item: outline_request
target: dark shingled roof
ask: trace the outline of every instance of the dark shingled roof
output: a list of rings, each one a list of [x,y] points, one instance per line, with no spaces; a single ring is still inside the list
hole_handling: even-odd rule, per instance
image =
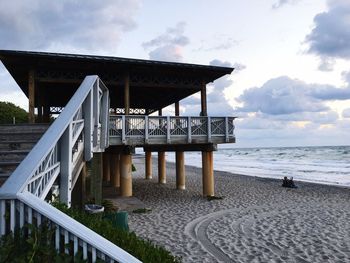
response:
[[[145,60],[105,56],[70,54],[24,51],[0,50],[0,59],[25,94],[28,95],[28,75],[30,70],[34,70],[37,89],[35,103],[37,107],[40,99],[44,97],[47,103],[52,106],[64,106],[77,88],[86,75],[98,75],[110,90],[111,98],[111,107],[118,108],[123,108],[123,98],[124,94],[123,87],[125,74],[130,74],[130,99],[131,107],[152,110],[158,110],[201,90],[201,82],[209,83],[233,71],[233,68],[225,67]],[[37,91],[42,92],[39,96]]]

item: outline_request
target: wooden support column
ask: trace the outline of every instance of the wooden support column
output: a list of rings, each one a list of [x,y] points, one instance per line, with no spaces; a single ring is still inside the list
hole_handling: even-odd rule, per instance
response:
[[[214,196],[214,182],[213,163],[213,152],[211,151],[202,151],[202,179],[203,191],[203,195],[204,197],[209,196]]]
[[[180,109],[179,102],[176,102],[175,105],[175,116],[179,116],[180,114]]]
[[[96,204],[101,204],[102,202],[102,176],[103,172],[102,157],[102,153],[94,153],[91,164],[91,175],[90,188],[90,192],[95,201]]]
[[[42,89],[41,91],[43,95],[46,99],[43,99],[43,122],[45,123],[49,123],[50,121],[50,106],[48,100],[47,102],[47,97],[49,96],[47,91],[46,89]]]
[[[176,188],[180,190],[185,190],[185,169],[184,156],[184,152],[182,151],[176,151]],[[175,105],[175,116],[179,116],[180,114],[180,106],[179,102],[176,102]],[[179,119],[178,121],[177,119],[177,125],[181,124],[180,123]]]
[[[81,176],[81,207],[85,206],[84,205],[87,200],[87,191],[86,187],[87,171],[87,167],[86,163],[85,163],[82,169],[81,173],[80,177]]]
[[[132,173],[131,175],[132,169],[132,158],[131,154],[127,154],[123,153],[120,156],[120,184],[121,196],[124,197],[128,197],[132,196]]]
[[[145,154],[145,169],[146,167],[145,175],[145,179],[149,179],[148,180],[152,179],[152,152],[148,152],[148,150]]]
[[[201,114],[199,115],[203,116],[207,116],[207,100],[206,87],[206,83],[203,81],[202,80],[201,87]]]
[[[176,185],[177,189],[181,190],[185,190],[185,167],[184,156],[184,152],[176,152]]]
[[[37,104],[38,105],[37,110],[37,122],[42,123],[44,122],[44,120],[43,116],[44,112],[43,107],[45,99],[44,90],[41,86],[37,85],[36,86],[36,90]]]
[[[118,188],[116,187],[120,187],[120,155],[116,153],[112,153],[111,156],[111,161],[110,159],[111,165],[111,176],[110,181],[112,186]]]
[[[73,189],[72,190],[72,197],[71,204],[72,202],[72,207],[83,208],[86,201],[86,165],[85,162],[80,173]]]
[[[125,115],[129,115],[130,113],[130,79],[129,74],[128,72],[125,76],[124,89],[124,101]]]
[[[158,183],[163,184],[167,183],[166,182],[166,165],[165,152],[158,152]]]
[[[109,153],[105,152],[103,154],[103,181],[106,182],[110,182],[110,158],[111,158]]]
[[[35,77],[34,70],[30,70],[29,72],[28,81],[28,92],[29,106],[28,113],[29,111],[28,119],[29,123],[35,123]]]

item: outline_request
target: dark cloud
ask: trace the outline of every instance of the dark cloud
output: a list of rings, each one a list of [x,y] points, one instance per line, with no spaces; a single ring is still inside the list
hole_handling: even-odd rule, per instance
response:
[[[325,105],[325,101],[342,100],[350,99],[350,88],[337,88],[330,85],[308,84],[299,80],[294,80],[284,76],[270,80],[261,87],[257,87],[246,90],[244,92],[238,99],[239,102],[244,103],[242,107],[238,108],[239,111],[254,112],[259,112],[272,115],[279,115],[306,112],[322,112],[329,111],[329,107]]]
[[[61,1],[52,1],[36,0],[28,1],[15,0],[11,1],[2,1],[0,12],[0,48],[5,49],[48,50],[61,51],[65,48],[71,50],[77,49],[92,52],[106,49],[109,50],[114,50],[118,44],[123,33],[134,29],[136,25],[134,19],[135,14],[139,6],[139,0],[124,1],[120,0],[107,0],[102,2],[97,0],[90,0],[82,2],[65,0]]]
[[[322,58],[339,58],[350,59],[350,18],[349,20],[350,12],[350,5],[348,0],[330,0],[328,3],[329,10],[315,16],[314,21],[315,26],[311,32],[311,33],[306,36],[306,42],[309,46],[308,53],[316,54]]]
[[[288,4],[294,4],[300,0],[278,0],[277,2],[272,5],[272,9],[277,9],[282,7]]]
[[[174,27],[166,29],[166,32],[149,41],[143,43],[142,45],[145,50],[150,50],[149,55],[150,59],[154,60],[169,61],[178,61],[176,62],[182,61],[183,55],[182,56],[183,51],[183,47],[189,44],[189,38],[184,35],[186,24],[185,22],[180,22]]]
[[[223,61],[216,59],[215,59],[210,62],[210,65],[216,66],[227,67],[233,67],[234,69],[233,73],[237,73],[247,68],[246,67],[244,64],[238,63],[231,64],[231,63],[227,61]]]

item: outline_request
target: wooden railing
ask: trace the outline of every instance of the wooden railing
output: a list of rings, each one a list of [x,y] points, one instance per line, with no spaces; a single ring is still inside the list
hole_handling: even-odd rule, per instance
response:
[[[52,186],[58,182],[60,201],[70,206],[72,190],[85,161],[89,161],[92,157],[94,152],[103,152],[108,145],[108,125],[109,91],[97,76],[87,76],[64,109],[43,136],[0,189],[0,236],[6,235],[27,224],[41,225],[44,221],[55,229],[55,248],[60,251],[60,244],[73,244],[73,251],[64,248],[63,252],[75,255],[78,251],[83,253],[83,258],[91,262],[101,259],[110,262],[141,262],[134,257],[52,206],[45,200]]]
[[[234,117],[199,117],[155,116],[115,115],[111,115],[110,118],[109,130],[110,144],[115,145],[121,144],[130,145],[157,144],[173,144],[196,143],[227,143],[234,142],[235,138],[234,131]]]

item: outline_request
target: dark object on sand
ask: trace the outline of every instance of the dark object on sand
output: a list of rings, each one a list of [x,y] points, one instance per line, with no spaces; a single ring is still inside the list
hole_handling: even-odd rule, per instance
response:
[[[292,177],[289,179],[285,176],[283,180],[282,187],[292,188],[296,188],[298,187],[294,184],[293,177]]]
[[[207,196],[207,200],[209,201],[216,200],[221,200],[225,198],[221,196]]]

